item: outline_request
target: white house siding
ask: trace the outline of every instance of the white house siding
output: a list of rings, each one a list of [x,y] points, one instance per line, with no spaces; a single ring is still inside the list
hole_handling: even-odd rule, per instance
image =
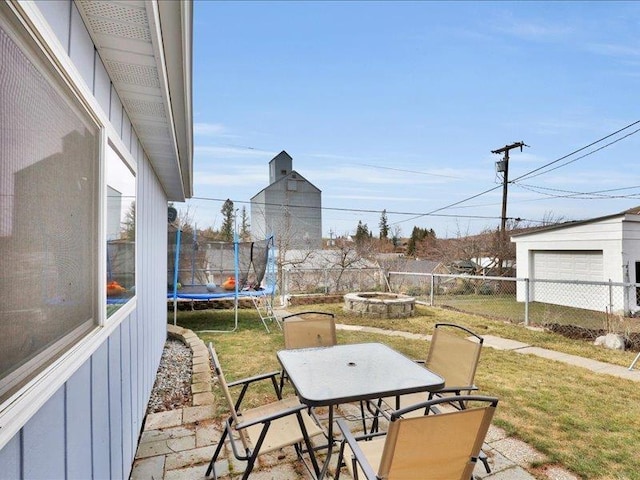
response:
[[[0,448],[0,478],[7,479],[111,479],[128,478],[145,412],[166,337],[166,254],[167,198],[136,136],[90,39],[74,4],[68,0],[37,2],[38,6],[62,45],[73,60],[81,76],[127,146],[137,164],[137,287],[135,308],[123,317],[116,314],[108,320],[102,331],[113,330],[90,356],[5,445]]]

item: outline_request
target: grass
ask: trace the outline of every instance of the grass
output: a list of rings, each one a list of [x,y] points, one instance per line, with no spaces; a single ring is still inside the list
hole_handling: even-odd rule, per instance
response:
[[[637,383],[528,355],[484,348],[475,380],[483,394],[499,396],[500,402],[494,423],[547,455],[551,462],[561,465],[583,478],[594,479],[640,479],[640,457],[636,454],[640,439],[640,387]],[[521,341],[529,344],[626,366],[630,364],[635,355],[631,352],[614,352],[580,341],[567,339],[556,334],[533,330],[503,322],[437,308],[418,307],[416,317],[399,320],[369,320],[345,314],[340,305],[315,305],[289,309],[330,311],[336,314],[338,323],[355,324],[420,333],[431,333],[436,322],[452,322],[464,325],[482,335],[495,335]],[[198,333],[205,343],[214,342],[229,381],[280,368],[274,352],[283,348],[283,335],[274,325],[270,334],[266,332],[254,310],[240,310],[238,331],[231,333]],[[413,358],[425,358],[428,342],[368,333],[338,331],[338,343],[351,343],[373,341],[383,342]],[[210,328],[233,328],[233,311],[209,310],[179,313],[177,323],[196,332]],[[248,398],[250,406],[274,399],[272,391],[265,387],[254,391]]]

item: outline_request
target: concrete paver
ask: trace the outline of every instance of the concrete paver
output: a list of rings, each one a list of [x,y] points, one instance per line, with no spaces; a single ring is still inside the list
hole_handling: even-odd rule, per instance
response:
[[[192,390],[200,405],[148,415],[145,424],[132,470],[130,480],[204,480],[208,463],[221,436],[222,428],[218,420],[214,420],[214,398],[211,394],[211,373],[209,369],[208,353],[202,341],[190,330],[169,325],[170,334],[181,339],[192,348],[195,368],[192,377]],[[480,462],[473,473],[484,480],[534,480],[542,478],[549,480],[578,480],[577,476],[560,467],[552,465],[534,469],[530,465],[546,461],[546,457],[522,441],[509,437],[503,429],[492,426],[487,434],[483,450],[487,455],[492,471],[488,475]],[[485,335],[484,346],[501,350],[509,350],[523,354],[533,355],[574,365],[599,373],[640,381],[640,370],[631,371],[626,368],[536,347],[516,341]],[[250,477],[256,480],[305,480],[313,478],[297,460],[292,448],[278,453],[264,456]],[[217,477],[232,480],[239,479],[246,462],[236,461],[226,444],[220,459],[216,464]],[[354,331],[372,332],[421,340],[429,340],[431,336],[401,332],[395,332],[369,327],[338,325],[339,329]],[[335,471],[336,454],[332,458],[331,472]],[[340,477],[349,480],[349,475],[343,470]],[[344,404],[341,408],[348,414],[350,406]]]

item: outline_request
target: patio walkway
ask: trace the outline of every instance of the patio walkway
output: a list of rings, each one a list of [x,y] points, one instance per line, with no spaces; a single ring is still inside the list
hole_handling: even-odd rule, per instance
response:
[[[130,478],[134,480],[198,480],[207,478],[204,474],[221,433],[221,424],[213,419],[216,409],[211,391],[211,375],[207,350],[202,340],[189,330],[168,325],[169,335],[184,341],[193,350],[193,368],[192,389],[194,406],[175,410],[147,415]],[[551,480],[579,480],[576,476],[559,467],[552,467],[543,472],[536,468],[536,476],[530,473],[532,464],[545,461],[545,456],[522,441],[508,437],[502,429],[492,426],[486,438],[484,450],[488,455],[492,470],[492,474],[486,474],[481,464],[474,471],[480,477],[487,480],[533,480],[540,478]],[[640,370],[630,371],[626,368],[527,345],[523,343],[486,335],[484,343],[486,347],[540,356],[589,369],[597,373],[612,375],[640,382]],[[279,455],[265,455],[260,465],[250,477],[257,480],[304,480],[312,478],[299,463],[293,452],[284,452]],[[218,478],[237,480],[243,472],[243,462],[237,462],[225,447],[226,455],[215,465]],[[429,339],[430,336],[365,327],[338,325],[338,329],[370,332],[416,339]],[[341,478],[348,480],[350,476],[343,470]],[[287,314],[280,310],[279,316]]]

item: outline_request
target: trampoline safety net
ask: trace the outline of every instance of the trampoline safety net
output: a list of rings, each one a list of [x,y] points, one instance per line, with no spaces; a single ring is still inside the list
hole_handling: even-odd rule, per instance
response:
[[[167,281],[169,296],[173,297],[175,285],[178,298],[205,299],[228,297],[237,291],[242,296],[255,292],[275,291],[275,262],[273,252],[273,236],[261,241],[234,242],[204,241],[198,240],[192,231],[180,231],[170,228],[168,238],[168,264]],[[237,281],[237,290],[233,283]]]

